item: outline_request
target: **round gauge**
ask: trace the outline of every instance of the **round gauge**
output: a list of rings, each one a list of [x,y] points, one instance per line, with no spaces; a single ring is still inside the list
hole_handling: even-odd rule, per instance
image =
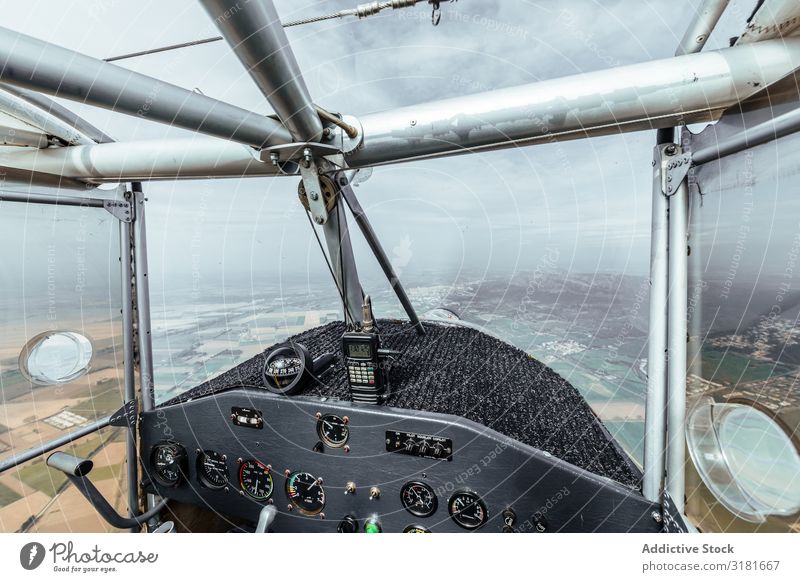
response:
[[[408,525],[403,531],[403,533],[431,533],[430,530],[423,526],[419,525]]]
[[[203,451],[198,454],[197,465],[197,470],[201,483],[207,487],[213,489],[223,489],[228,483],[228,470],[225,456],[215,451]]]
[[[413,481],[407,483],[402,487],[400,495],[403,507],[413,515],[420,517],[427,517],[434,514],[438,506],[438,501],[434,491],[430,486],[422,482]]]
[[[328,414],[320,417],[317,423],[317,432],[319,437],[323,443],[332,448],[338,448],[342,447],[347,443],[349,436],[349,428],[345,419],[335,415]]]
[[[163,486],[172,487],[177,486],[186,474],[186,460],[187,456],[184,448],[178,444],[166,443],[155,446],[151,454],[151,464],[154,470],[154,477],[157,483]]]
[[[288,476],[286,483],[286,494],[293,506],[300,510],[303,513],[309,515],[315,515],[321,512],[325,505],[325,492],[319,479],[306,472],[295,472]]]
[[[259,461],[255,460],[247,460],[240,465],[239,476],[241,490],[254,499],[261,501],[267,500],[271,496],[273,489],[273,480],[268,467]]]
[[[488,519],[488,512],[485,504],[481,498],[475,493],[468,491],[460,491],[453,494],[450,499],[448,504],[448,508],[450,515],[457,525],[469,530],[473,530],[478,528],[485,524]]]

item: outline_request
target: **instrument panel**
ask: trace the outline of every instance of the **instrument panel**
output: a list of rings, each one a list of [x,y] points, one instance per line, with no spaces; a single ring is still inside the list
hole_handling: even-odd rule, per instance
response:
[[[251,389],[240,389],[142,413],[143,472],[148,492],[255,523],[265,503],[279,510],[271,529],[277,532],[392,532],[425,533],[435,532],[659,531],[651,512],[657,509],[636,491],[608,479],[594,475],[473,422],[458,417],[316,398],[289,398]]]

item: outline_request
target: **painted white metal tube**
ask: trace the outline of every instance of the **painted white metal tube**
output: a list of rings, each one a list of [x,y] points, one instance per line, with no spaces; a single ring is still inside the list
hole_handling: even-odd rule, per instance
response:
[[[800,38],[791,38],[674,58],[591,73],[365,116],[361,120],[365,140],[357,150],[345,156],[352,168],[428,157],[456,155],[484,149],[495,149],[653,128],[663,128],[720,116],[720,112],[800,68]],[[199,138],[46,149],[35,152],[11,152],[3,156],[3,167],[37,171],[91,182],[275,175],[278,169],[257,160],[250,148],[218,140]]]
[[[47,135],[54,136],[71,145],[86,145],[95,143],[94,141],[57,117],[17,95],[0,87],[0,110],[26,123],[38,128]],[[37,147],[46,147],[50,144],[46,144]]]
[[[72,100],[238,142],[256,146],[291,142],[290,133],[277,121],[174,85],[8,29],[0,28],[0,80],[15,85]]]
[[[278,169],[268,162],[263,162],[257,158],[257,151],[247,146],[216,139],[199,137],[167,140],[148,140],[135,142],[102,144],[5,153],[0,159],[3,167],[69,177],[93,183],[182,179],[216,178],[252,176],[270,176],[278,173]]]
[[[247,2],[236,0],[199,0],[245,68],[291,134],[298,142],[319,141],[323,128],[272,0],[254,0]]]
[[[662,165],[664,145],[659,145],[655,148],[654,159],[655,163],[653,175],[650,265],[650,290],[646,402],[643,471],[643,494],[646,499],[655,502],[660,502],[665,467],[667,371],[666,367],[668,284],[668,206],[667,199],[662,190]]]
[[[684,513],[685,471],[685,430],[687,363],[687,314],[688,268],[687,232],[688,222],[688,182],[685,178],[677,191],[669,199],[669,244],[668,355],[667,420],[667,443],[666,478],[665,489],[671,497],[680,513]]]
[[[697,12],[691,24],[687,29],[681,42],[676,52],[678,56],[700,52],[703,48],[727,7],[731,0],[705,0]]]
[[[360,117],[364,135],[363,144],[346,158],[351,167],[361,167],[424,158],[527,145],[538,143],[654,128],[672,127],[685,123],[717,119],[724,110],[779,80],[800,67],[800,38],[787,38],[565,77],[517,87],[407,107]]]

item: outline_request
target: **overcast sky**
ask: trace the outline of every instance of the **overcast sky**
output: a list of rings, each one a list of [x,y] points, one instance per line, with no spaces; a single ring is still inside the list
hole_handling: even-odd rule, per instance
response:
[[[548,245],[558,247],[559,267],[578,272],[617,272],[645,276],[649,257],[650,165],[654,136],[648,132],[379,168],[357,191],[382,240],[402,271],[412,278],[433,269],[449,273],[504,274],[536,269]],[[326,108],[356,115],[443,98],[671,56],[700,0],[609,0],[597,1],[461,0],[456,4],[443,4],[441,25],[432,28],[429,8],[421,6],[363,20],[332,21],[290,29],[288,33],[314,100]],[[289,277],[325,271],[296,196],[297,179],[255,179],[147,184],[153,282],[185,279],[192,267],[187,252],[195,254],[208,278],[223,270],[230,279],[268,273]],[[3,25],[100,58],[215,35],[216,31],[197,1],[48,0],[20,2],[2,0]],[[123,61],[121,65],[265,114],[272,111],[228,47],[222,42]],[[71,103],[67,104],[119,141],[183,135],[184,131]],[[353,7],[361,0],[281,0],[276,3],[283,19],[291,20]],[[753,0],[734,1],[708,48],[727,46],[729,37],[741,32]],[[377,271],[360,241],[356,246],[364,276],[374,276]]]

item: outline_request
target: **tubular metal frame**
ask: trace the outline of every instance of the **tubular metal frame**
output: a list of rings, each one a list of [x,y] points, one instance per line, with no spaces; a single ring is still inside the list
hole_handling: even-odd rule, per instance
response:
[[[120,249],[120,274],[122,298],[122,317],[124,384],[124,402],[136,401],[137,395],[135,378],[136,368],[135,355],[136,333],[133,322],[134,311],[133,298],[133,291],[136,284],[132,254],[134,250],[134,217],[125,218],[118,217]],[[109,426],[112,417],[107,417],[93,423],[4,460],[0,462],[0,473]],[[34,204],[71,206],[107,209],[121,201],[115,200],[75,196],[55,196],[33,193],[26,194],[14,193],[0,193],[0,201]],[[135,422],[128,425],[126,434],[127,478],[129,514],[132,516],[138,513],[139,502],[137,430]],[[136,226],[141,239],[144,230],[144,224]],[[145,295],[137,292],[137,300],[144,301]],[[149,302],[145,308],[149,320]],[[141,263],[146,270],[146,259]],[[143,399],[143,404],[147,406],[147,399]],[[149,345],[149,336],[144,342]],[[140,531],[136,528],[130,531]],[[146,241],[144,247],[146,253]]]

